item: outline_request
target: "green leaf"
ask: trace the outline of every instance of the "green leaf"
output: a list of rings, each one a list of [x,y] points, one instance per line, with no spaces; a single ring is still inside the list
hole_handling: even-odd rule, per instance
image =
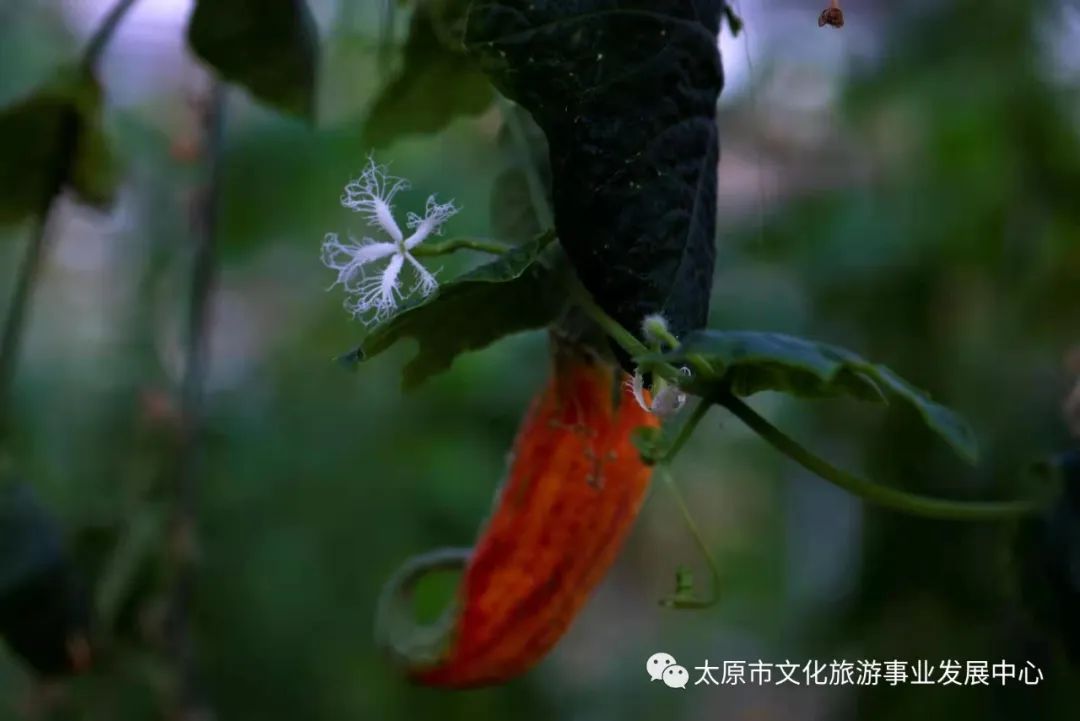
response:
[[[908,404],[920,414],[928,427],[941,437],[965,460],[973,463],[978,455],[977,442],[971,429],[956,413],[930,399],[929,395],[908,383],[887,367],[873,363],[843,348],[777,333],[705,330],[689,333],[675,351],[641,357],[639,361],[645,364],[659,360],[680,365],[703,360],[712,367],[712,372],[699,374],[686,386],[695,393],[706,396],[728,389],[742,397],[766,390],[777,391],[796,396],[816,398],[849,395],[863,400],[878,401],[891,397]]]
[[[407,336],[419,342],[419,352],[404,368],[403,387],[411,390],[430,377],[449,368],[456,357],[462,353],[483,348],[507,335],[548,325],[563,305],[554,273],[539,260],[540,253],[553,237],[548,234],[509,251],[497,260],[479,267],[442,286],[436,294],[426,299],[417,301],[371,331],[358,348],[342,357],[342,362],[353,363],[372,358]]]
[[[304,0],[198,0],[188,30],[188,40],[196,54],[215,69],[225,80],[242,85],[259,99],[284,111],[309,119],[314,117],[318,55],[318,38],[315,24]]]
[[[434,133],[444,128],[459,117],[476,115],[486,110],[492,103],[494,95],[489,81],[465,52],[456,36],[442,37],[450,31],[440,29],[448,20],[443,16],[449,11],[442,6],[457,5],[463,15],[465,6],[460,2],[450,3],[444,1],[419,5],[413,15],[408,39],[404,49],[404,67],[380,92],[365,123],[363,134],[366,145],[385,146],[407,135]]]
[[[84,202],[101,206],[111,202],[115,187],[115,171],[107,141],[101,129],[100,90],[92,76],[71,68],[64,68],[53,80],[25,98],[0,112],[0,223],[17,222],[42,211],[50,200],[68,183]]]
[[[78,150],[68,179],[69,183],[83,202],[98,207],[106,207],[112,204],[119,180],[118,165],[113,154],[103,127],[102,117],[98,104],[98,97],[96,93],[89,107],[84,107],[80,115],[78,143]]]

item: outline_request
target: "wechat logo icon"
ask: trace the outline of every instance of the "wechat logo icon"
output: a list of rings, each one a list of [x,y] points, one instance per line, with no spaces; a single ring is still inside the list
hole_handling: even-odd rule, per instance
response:
[[[688,673],[685,667],[680,666],[672,655],[664,652],[658,652],[651,655],[646,663],[646,669],[651,681],[661,681],[670,688],[680,688],[685,689],[688,681]]]

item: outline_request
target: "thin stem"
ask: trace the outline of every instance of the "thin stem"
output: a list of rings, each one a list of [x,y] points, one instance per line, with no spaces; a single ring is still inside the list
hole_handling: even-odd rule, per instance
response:
[[[202,439],[204,418],[203,395],[206,371],[210,305],[216,281],[216,245],[223,164],[224,120],[226,89],[222,83],[215,82],[204,118],[209,164],[208,179],[194,220],[196,244],[191,276],[184,373],[180,393],[182,432],[175,468],[175,503],[173,511],[173,554],[174,572],[171,607],[171,649],[179,676],[179,704],[182,712],[198,709],[202,704],[197,686],[195,656],[190,625],[190,611],[196,576],[195,561],[198,482],[204,465]]]
[[[701,609],[711,607],[717,603],[717,591],[720,585],[720,574],[718,566],[700,532],[681,493],[676,485],[672,474],[667,464],[662,464],[657,467],[657,472],[661,477],[672,496],[698,548],[706,560],[711,574],[712,588],[708,599],[684,598],[673,597],[665,600],[665,604],[676,608],[689,609]]]
[[[59,195],[70,171],[73,155],[77,148],[77,119],[73,113],[66,113],[59,131],[59,145],[56,156],[57,160],[35,216],[35,225],[18,272],[16,283],[5,319],[0,344],[0,442],[6,437],[10,422],[8,408],[24,331],[32,301],[33,292],[38,279],[49,241],[49,220],[54,201]]]
[[[123,18],[137,0],[118,0],[95,30],[88,42],[83,54],[82,66],[89,71],[94,68],[99,60],[101,55]]]
[[[3,334],[0,338],[0,439],[6,434],[8,419],[7,408],[31,297],[31,292],[38,276],[47,240],[48,212],[36,219],[36,224],[19,269],[15,287],[3,327]]]
[[[650,352],[649,348],[613,318],[596,303],[589,292],[575,275],[571,273],[567,275],[568,290],[575,303],[579,305],[594,322],[631,357],[646,355]],[[677,368],[669,363],[659,362],[649,362],[647,366],[647,370],[677,385],[686,379]],[[694,354],[686,358],[699,374],[714,375],[715,371],[707,360],[700,355]],[[671,347],[678,347],[678,340],[669,334]]]
[[[1013,519],[1033,514],[1043,508],[1045,504],[1037,500],[1006,501],[996,502],[957,501],[917,495],[880,485],[837,468],[808,450],[773,425],[733,394],[729,393],[718,399],[718,403],[726,408],[776,449],[816,475],[870,503],[893,510],[923,517],[947,520],[980,521]]]
[[[666,463],[670,463],[677,455],[685,444],[693,434],[712,406],[712,401],[703,398],[699,401],[686,421],[681,427],[676,437],[662,459]]]
[[[417,622],[412,606],[413,594],[418,583],[431,573],[460,571],[466,566],[472,553],[473,548],[441,548],[409,559],[399,568],[385,585],[378,599],[376,609],[375,635],[376,643],[408,664],[426,665],[435,662],[444,649],[455,619],[456,606],[452,602],[434,624],[422,625]]]
[[[651,343],[655,339],[661,341],[661,345],[665,345],[670,349],[676,349],[680,346],[680,342],[670,331],[667,327],[665,322],[652,322],[651,317],[645,321],[644,334]]]
[[[602,309],[594,300],[588,291],[574,274],[568,274],[569,291],[573,299],[600,328],[631,356],[638,356],[647,353],[648,349],[645,345]],[[668,366],[670,372],[661,374],[673,378],[677,372],[673,367]]]
[[[422,245],[418,245],[410,251],[416,257],[445,255],[461,249],[473,250],[500,256],[510,250],[510,246],[498,242],[481,239],[467,238],[455,238],[439,243]]]

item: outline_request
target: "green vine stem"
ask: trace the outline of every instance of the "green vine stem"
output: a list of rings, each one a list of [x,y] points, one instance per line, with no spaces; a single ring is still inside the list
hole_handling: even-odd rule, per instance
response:
[[[949,500],[913,494],[887,487],[859,477],[838,468],[814,454],[777,428],[732,393],[727,393],[717,401],[776,449],[809,471],[870,503],[893,510],[927,518],[962,521],[986,521],[1014,519],[1030,515],[1044,509],[1045,501],[1031,500],[988,502]]]
[[[639,356],[648,352],[648,348],[637,338],[603,310],[594,300],[591,295],[574,273],[567,273],[568,290],[573,300],[599,327],[631,356]],[[664,364],[658,364],[653,370],[668,379],[673,379],[678,375],[678,371],[672,366]]]
[[[65,141],[58,154],[60,158],[50,183],[48,196],[35,218],[35,225],[17,273],[16,282],[5,318],[0,343],[0,442],[8,435],[10,420],[8,408],[24,331],[31,303],[32,293],[38,279],[48,243],[49,220],[52,203],[60,191],[70,168],[70,156],[74,149],[75,130],[65,128],[62,132]],[[74,118],[67,118],[64,123],[74,125]]]
[[[656,471],[671,494],[696,545],[706,561],[711,574],[711,593],[704,599],[696,597],[693,592],[692,581],[683,578],[688,575],[682,568],[677,575],[676,594],[661,600],[662,605],[682,610],[700,610],[714,606],[718,601],[718,590],[720,586],[720,575],[719,568],[696,524],[667,464],[657,465]],[[707,409],[709,404],[704,402],[700,405]]]
[[[700,399],[688,418],[683,424],[669,448],[665,452],[661,462],[666,463],[672,462],[712,407],[713,403],[707,399]]]
[[[676,349],[680,346],[680,342],[666,327],[662,327],[660,323],[656,325],[660,326],[652,329],[659,339],[663,341],[669,348]]]
[[[463,238],[454,238],[440,243],[424,244],[419,245],[410,251],[413,255],[418,257],[443,255],[464,249],[496,255],[505,254],[511,247],[499,242],[482,239],[461,237]]]
[[[440,659],[447,648],[456,618],[456,602],[452,602],[433,624],[423,625],[417,622],[413,609],[413,597],[417,584],[429,574],[441,572],[455,572],[464,570],[472,553],[473,548],[441,548],[411,558],[402,565],[385,585],[377,603],[374,635],[377,644],[405,664],[434,664]]]
[[[131,8],[138,0],[118,0],[98,26],[88,42],[82,57],[82,66],[87,70],[92,70],[96,65],[123,18]]]
[[[215,79],[202,118],[206,142],[206,179],[192,221],[195,249],[190,279],[185,346],[185,361],[180,393],[181,435],[172,470],[175,496],[171,521],[171,578],[169,618],[169,648],[178,678],[177,694],[178,718],[201,717],[206,704],[199,686],[192,629],[191,611],[196,580],[198,487],[204,466],[204,387],[207,368],[211,305],[217,280],[217,249],[224,160],[224,136],[227,87]]]

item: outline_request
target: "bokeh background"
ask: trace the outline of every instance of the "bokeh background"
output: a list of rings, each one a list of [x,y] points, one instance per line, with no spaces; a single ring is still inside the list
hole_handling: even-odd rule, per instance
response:
[[[676,476],[723,571],[719,605],[696,613],[660,608],[680,563],[707,573],[672,500],[653,491],[617,564],[563,641],[535,671],[504,687],[453,694],[410,686],[379,656],[371,632],[380,585],[407,556],[436,547],[468,545],[489,508],[518,419],[548,370],[544,334],[523,334],[457,360],[452,369],[407,396],[398,391],[399,370],[413,351],[406,343],[349,373],[332,361],[362,337],[318,259],[322,235],[358,227],[337,198],[371,151],[361,131],[375,98],[400,66],[400,53],[380,43],[380,2],[312,0],[323,47],[316,127],[269,110],[235,87],[227,93],[218,283],[212,301],[204,456],[198,480],[196,586],[191,608],[196,677],[214,717],[229,721],[381,719],[507,720],[804,719],[1077,719],[1079,679],[1060,620],[1029,604],[1014,524],[963,524],[917,520],[877,511],[795,467],[718,410],[676,464]],[[785,331],[830,340],[886,363],[967,416],[983,441],[983,464],[967,469],[910,416],[848,401],[800,402],[763,393],[753,405],[834,461],[908,490],[965,498],[1006,498],[1029,491],[1022,472],[1031,462],[1074,445],[1064,402],[1077,381],[1080,340],[1080,5],[1054,0],[847,0],[844,29],[817,28],[822,1],[740,0],[746,32],[721,41],[728,82],[718,110],[721,134],[719,258],[711,326]],[[189,213],[203,164],[197,106],[210,81],[184,44],[187,0],[140,0],[101,62],[107,132],[124,162],[122,191],[111,210],[87,209],[65,196],[57,206],[14,390],[14,429],[1,463],[31,485],[60,528],[95,601],[115,610],[109,653],[83,677],[43,684],[23,661],[0,646],[0,719],[128,719],[171,718],[176,672],[158,637],[169,564],[167,470],[194,240]],[[644,674],[644,660],[662,649],[688,666],[725,660],[968,659],[1036,661],[1047,676],[1039,688],[658,688]],[[417,188],[401,205],[417,211],[429,192],[454,197],[463,208],[448,234],[489,236],[491,190],[501,167],[498,107],[431,133],[400,136],[376,153]],[[75,54],[110,4],[102,0],[4,0],[0,6],[0,105],[20,97]],[[0,298],[8,299],[30,225],[0,227]],[[396,46],[405,42],[409,11],[401,9],[393,25]],[[445,278],[469,258],[449,260]]]

